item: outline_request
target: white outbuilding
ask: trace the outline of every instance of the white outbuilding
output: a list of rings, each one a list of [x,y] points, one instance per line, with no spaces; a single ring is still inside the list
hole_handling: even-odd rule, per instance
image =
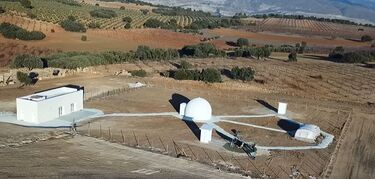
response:
[[[83,96],[84,92],[83,87],[65,86],[36,93],[31,95],[20,97],[16,99],[17,109],[17,120],[23,121],[31,123],[38,124],[50,121],[56,119],[60,117],[83,109]]]
[[[298,140],[307,142],[314,143],[316,139],[321,133],[320,128],[318,126],[310,124],[302,124],[298,130],[297,128],[297,130],[294,137]]]
[[[185,120],[191,120],[197,122],[205,122],[211,120],[212,114],[212,110],[211,106],[208,101],[202,98],[195,98],[187,103],[186,106],[184,103],[180,104],[180,115],[183,115]]]

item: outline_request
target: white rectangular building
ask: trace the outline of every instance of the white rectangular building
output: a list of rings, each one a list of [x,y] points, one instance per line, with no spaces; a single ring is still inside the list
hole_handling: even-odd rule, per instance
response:
[[[20,97],[16,99],[17,111],[17,120],[38,124],[50,121],[60,117],[83,109],[84,92],[83,88],[79,87],[65,86],[67,87],[61,87],[40,92],[31,95]]]

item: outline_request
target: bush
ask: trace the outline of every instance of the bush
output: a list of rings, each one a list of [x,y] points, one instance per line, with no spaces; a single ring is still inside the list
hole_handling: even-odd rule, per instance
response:
[[[297,53],[295,52],[291,52],[288,56],[288,61],[291,62],[296,62],[297,60]]]
[[[188,69],[192,68],[192,65],[188,62],[184,60],[182,62],[181,60],[180,67],[182,69]]]
[[[361,41],[364,42],[370,42],[374,39],[370,36],[368,35],[364,35],[361,37]]]
[[[122,7],[121,5],[120,10],[125,10],[126,9],[123,5]]]
[[[248,46],[249,44],[249,40],[244,38],[239,38],[237,41],[237,45],[241,47],[244,46]]]
[[[81,37],[81,41],[87,41],[87,36],[86,35],[82,35]]]
[[[127,24],[123,27],[126,29],[130,29],[131,28],[131,24],[129,23],[125,23]]]
[[[90,15],[93,17],[104,18],[110,18],[117,17],[117,15],[115,11],[108,9],[98,9],[90,11]]]
[[[145,27],[150,28],[160,28],[164,26],[164,23],[156,19],[148,19],[144,24]]]
[[[100,24],[97,22],[91,22],[88,24],[88,28],[94,29],[99,28],[100,28]]]
[[[147,15],[149,12],[149,10],[147,9],[141,9],[140,11],[145,15]]]
[[[123,18],[123,22],[130,23],[133,21],[131,17],[128,16]]]
[[[147,73],[145,70],[141,69],[142,70],[138,70],[132,71],[130,72],[132,76],[145,77],[146,77]]]
[[[86,32],[86,30],[85,26],[81,23],[77,21],[76,20],[74,16],[69,16],[68,19],[64,20],[60,22],[61,27],[65,29],[66,31],[77,32]]]
[[[329,54],[329,58],[332,60],[337,60],[342,58],[344,54],[345,50],[342,46],[337,46],[339,47],[334,47],[336,48],[332,50]]]
[[[226,55],[225,52],[217,49],[216,48],[213,44],[207,43],[201,43],[197,45],[190,45],[183,47],[180,51],[180,55],[183,56],[187,56],[199,58],[216,57],[221,57]]]
[[[0,6],[0,14],[1,14],[6,12],[4,8]]]
[[[20,3],[23,7],[31,9],[33,8],[31,4],[30,0],[19,0]]]
[[[16,75],[17,75],[17,80],[24,85],[31,85],[33,81],[32,80],[28,75],[29,74],[25,73],[18,71]]]
[[[45,38],[46,37],[44,33],[37,31],[32,31],[30,32],[18,26],[9,23],[5,23],[5,22],[0,24],[0,33],[3,34],[4,37],[12,39],[28,40],[41,40]]]
[[[375,51],[355,51],[353,52],[348,52],[343,54],[342,58],[337,60],[338,62],[347,63],[360,63],[371,62],[375,61]]]
[[[11,68],[27,68],[30,70],[31,70],[35,68],[43,68],[43,63],[40,57],[28,55],[26,54],[27,55],[22,55],[16,56],[13,60],[10,65]]]
[[[231,75],[233,79],[238,79],[244,81],[250,81],[254,79],[254,77],[255,71],[251,68],[249,67],[245,68],[234,67],[231,71]]]
[[[202,78],[201,80],[205,82],[211,83],[218,82],[222,82],[221,74],[217,69],[209,68],[202,71]]]
[[[175,72],[174,71],[173,77],[174,79],[179,80],[197,80],[195,81],[201,80],[201,72],[197,70],[192,70],[180,69]]]

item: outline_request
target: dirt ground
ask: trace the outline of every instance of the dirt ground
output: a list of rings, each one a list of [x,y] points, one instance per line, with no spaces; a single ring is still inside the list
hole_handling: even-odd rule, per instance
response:
[[[303,151],[275,151],[267,155],[261,155],[254,161],[250,161],[247,156],[200,144],[194,134],[199,124],[195,126],[170,117],[148,118],[110,118],[100,119],[88,124],[83,125],[78,129],[83,134],[132,146],[137,146],[147,150],[160,149],[170,155],[175,156],[177,152],[186,154],[190,158],[202,163],[234,166],[241,170],[248,171],[251,176],[258,176],[265,175],[274,178],[287,178],[296,168],[302,175],[302,179],[311,176],[327,176],[333,178],[341,178],[345,176],[356,176],[360,178],[373,175],[373,154],[371,150],[367,150],[366,146],[371,139],[373,126],[371,121],[374,115],[374,108],[367,103],[372,101],[375,93],[374,70],[353,64],[339,64],[322,60],[323,57],[307,55],[301,56],[299,61],[295,63],[285,63],[286,55],[282,54],[274,54],[271,59],[265,60],[233,59],[188,59],[197,68],[215,67],[229,69],[235,66],[252,66],[256,71],[255,79],[265,81],[262,83],[253,81],[246,83],[230,80],[224,76],[224,82],[219,84],[208,84],[192,81],[177,81],[160,77],[156,73],[165,70],[175,68],[171,64],[155,62],[94,67],[95,71],[84,73],[74,76],[51,80],[42,80],[35,85],[19,89],[14,86],[0,88],[0,104],[7,103],[7,108],[2,107],[0,110],[15,109],[14,98],[20,95],[24,95],[39,90],[71,83],[85,86],[88,93],[99,92],[127,86],[128,82],[140,81],[149,85],[149,87],[85,101],[85,107],[98,108],[107,113],[116,112],[170,112],[176,110],[169,100],[178,94],[185,96],[190,99],[197,97],[204,97],[213,105],[213,114],[219,115],[259,113],[265,105],[255,100],[260,99],[275,107],[279,101],[287,102],[291,116],[301,122],[316,124],[323,130],[335,135],[334,143],[327,149]],[[280,145],[298,145],[302,144],[286,135],[224,124],[218,124],[228,130],[235,128],[240,129],[242,138],[263,145],[275,146]],[[113,72],[122,69],[138,69],[144,67],[152,76],[145,78],[131,78],[123,76],[113,76]],[[243,121],[265,126],[278,127],[276,119],[267,119],[260,121],[247,119]],[[348,123],[349,131],[343,130],[347,123],[349,115],[353,122]],[[214,139],[220,143],[220,138],[215,133]],[[10,131],[14,128],[10,125],[5,125]],[[0,134],[4,138],[8,139],[9,135]],[[174,149],[174,141],[180,149]],[[339,172],[346,169],[347,173]],[[352,145],[355,141],[359,145]],[[47,146],[54,147],[54,143]],[[354,154],[350,151],[359,151]]]
[[[370,43],[366,43],[358,42],[350,40],[342,39],[338,38],[333,40],[322,37],[317,37],[319,36],[313,37],[293,35],[286,35],[271,33],[265,33],[259,32],[257,33],[249,31],[223,28],[218,29],[208,30],[209,34],[221,36],[224,40],[225,37],[230,38],[247,38],[251,41],[272,44],[291,44],[300,43],[303,41],[307,42],[308,45],[321,46],[328,46],[332,47],[336,46],[357,47],[370,47],[371,45]]]

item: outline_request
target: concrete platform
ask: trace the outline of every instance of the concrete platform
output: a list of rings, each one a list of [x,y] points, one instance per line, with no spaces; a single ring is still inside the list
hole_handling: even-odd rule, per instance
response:
[[[27,127],[49,128],[67,128],[71,127],[73,121],[77,123],[85,121],[90,119],[96,116],[100,116],[104,114],[101,110],[93,109],[84,109],[79,111],[72,113],[68,115],[60,116],[62,117],[44,123],[36,124],[17,120],[17,117],[15,113],[5,113],[1,115],[0,116],[0,122],[8,123],[22,126]]]

